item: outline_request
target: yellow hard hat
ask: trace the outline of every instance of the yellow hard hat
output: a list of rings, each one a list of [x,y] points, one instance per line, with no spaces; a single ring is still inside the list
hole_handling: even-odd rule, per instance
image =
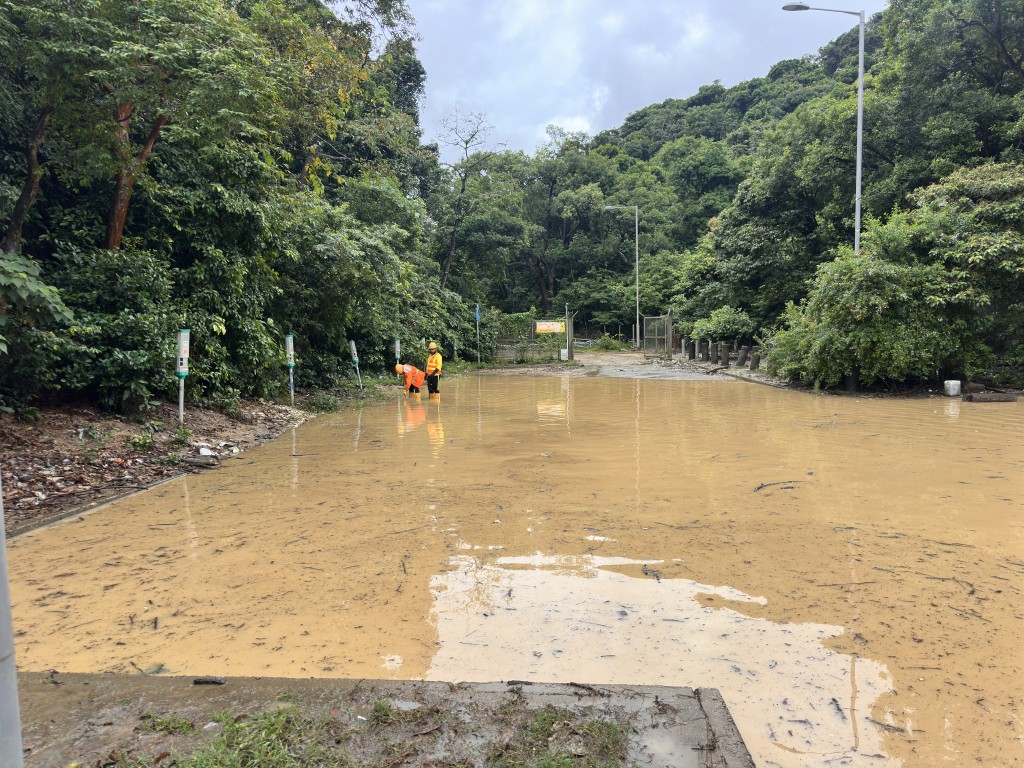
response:
[[[404,370],[403,365],[401,364],[396,364],[395,366],[395,370],[396,374],[402,374]]]
[[[430,342],[428,346],[428,350],[433,351],[437,349],[437,344],[434,342]]]

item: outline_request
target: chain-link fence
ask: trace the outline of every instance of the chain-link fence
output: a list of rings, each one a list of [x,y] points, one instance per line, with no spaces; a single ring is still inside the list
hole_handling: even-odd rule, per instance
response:
[[[663,316],[643,317],[643,352],[645,358],[662,358],[671,359],[673,346],[671,313]]]

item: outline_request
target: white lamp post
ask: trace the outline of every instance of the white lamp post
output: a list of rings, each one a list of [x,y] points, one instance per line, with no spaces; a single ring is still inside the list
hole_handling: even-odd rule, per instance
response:
[[[639,219],[638,206],[626,206],[606,205],[603,210],[625,209],[634,208],[635,216],[635,274],[636,296],[636,309],[635,346],[639,349],[640,343],[640,321],[639,298]]]
[[[802,3],[791,3],[783,6],[784,11],[803,11],[810,10],[840,13],[859,17],[859,55],[856,161],[855,224],[854,251],[859,254],[860,246],[862,194],[863,104],[865,29],[865,12],[811,7]]]

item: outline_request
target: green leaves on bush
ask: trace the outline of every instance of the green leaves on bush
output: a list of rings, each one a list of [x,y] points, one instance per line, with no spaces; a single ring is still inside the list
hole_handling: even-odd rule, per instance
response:
[[[807,300],[800,305],[789,304],[783,317],[786,327],[767,339],[768,369],[779,376],[826,388],[839,385],[845,376],[856,375],[865,387],[879,381],[901,381],[932,378],[944,367],[968,368],[981,351],[965,324],[952,319],[944,310],[944,301],[952,299],[957,287],[949,282],[942,265],[899,265],[869,257],[848,254],[820,267]]]
[[[755,329],[754,320],[744,311],[728,306],[723,306],[713,311],[709,317],[697,320],[693,323],[691,333],[694,338],[716,341],[729,341],[748,338],[752,335]]]

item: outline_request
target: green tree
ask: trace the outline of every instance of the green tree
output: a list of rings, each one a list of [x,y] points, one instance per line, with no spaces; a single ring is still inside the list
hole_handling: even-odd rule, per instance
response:
[[[903,265],[849,252],[831,262],[820,266],[806,301],[799,305],[790,302],[783,317],[785,327],[767,340],[768,368],[774,374],[824,388],[835,387],[851,376],[865,386],[932,378],[943,369],[971,367],[976,361],[977,344],[962,323],[951,324],[944,306],[955,299],[956,288],[950,285],[942,265]]]

